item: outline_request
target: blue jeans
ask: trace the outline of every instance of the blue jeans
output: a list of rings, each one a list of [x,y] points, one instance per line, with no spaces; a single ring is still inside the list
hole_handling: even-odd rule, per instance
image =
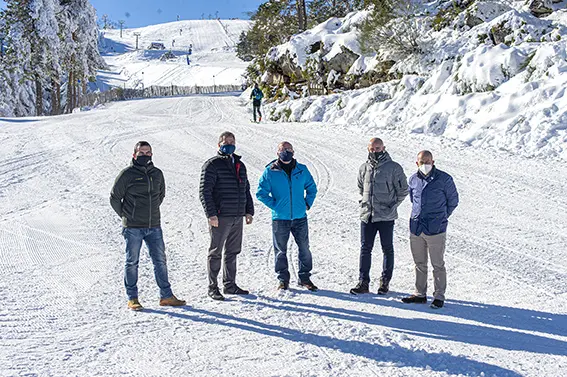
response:
[[[275,271],[280,281],[289,282],[290,278],[290,274],[288,269],[287,250],[287,244],[289,239],[290,233],[293,234],[294,238],[299,250],[298,258],[299,260],[298,277],[300,281],[308,281],[310,277],[310,272],[312,268],[312,256],[309,247],[308,227],[307,216],[301,219],[289,220],[272,220],[273,241],[275,256]]]
[[[361,222],[361,241],[360,264],[360,270],[359,281],[370,282],[371,255],[377,233],[379,233],[380,241],[383,253],[383,269],[381,278],[387,285],[392,277],[394,266],[394,249],[393,245],[394,221],[387,221],[371,222],[371,218],[368,223]]]
[[[154,273],[157,284],[160,289],[160,297],[164,299],[173,295],[168,278],[165,251],[165,247],[162,230],[159,226],[155,228],[123,228],[122,233],[126,242],[126,257],[124,281],[128,299],[138,298],[138,291],[137,287],[139,256],[142,245],[142,241],[145,241],[147,247],[154,266]]]

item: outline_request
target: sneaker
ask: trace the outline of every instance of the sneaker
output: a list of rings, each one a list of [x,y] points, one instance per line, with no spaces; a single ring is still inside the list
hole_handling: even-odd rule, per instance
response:
[[[277,288],[279,290],[288,290],[289,288],[289,282],[285,281],[280,281]]]
[[[180,300],[173,295],[170,297],[160,299],[159,304],[161,306],[183,306],[187,305],[185,300]]]
[[[380,295],[384,295],[388,293],[389,289],[389,281],[381,279],[380,284],[380,286],[377,292]]]
[[[224,287],[223,292],[225,294],[244,295],[248,295],[250,291],[242,289],[235,284],[228,288],[226,287]]]
[[[359,281],[359,282],[355,287],[350,290],[350,293],[354,295],[360,294],[369,293],[369,286],[368,282]]]
[[[143,307],[139,302],[137,298],[132,299],[128,300],[128,308],[135,311],[142,310],[143,308]]]
[[[308,279],[309,280],[301,281],[299,282],[299,286],[301,286],[306,288],[309,290],[314,292],[318,290],[318,287],[314,285],[312,281]]]
[[[217,300],[221,301],[225,299],[223,295],[220,292],[217,286],[214,288],[210,288],[208,292],[209,298],[210,296],[213,300]]]
[[[435,300],[431,303],[430,307],[434,309],[439,309],[443,307],[444,305],[444,301],[439,299],[433,299]]]
[[[402,302],[405,303],[418,303],[425,304],[427,301],[427,297],[425,296],[424,296],[413,295],[409,296],[402,298]]]

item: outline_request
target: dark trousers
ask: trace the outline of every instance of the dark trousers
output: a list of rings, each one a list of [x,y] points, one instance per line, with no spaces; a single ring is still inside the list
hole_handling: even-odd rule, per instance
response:
[[[208,266],[209,289],[218,287],[218,283],[217,279],[221,266],[223,250],[224,250],[223,277],[223,283],[224,287],[229,288],[235,284],[235,280],[237,269],[237,256],[241,251],[243,231],[243,216],[236,217],[219,217],[219,226],[215,227],[209,226],[211,240],[208,255]]]
[[[312,268],[312,256],[309,248],[308,225],[307,217],[294,220],[272,220],[273,241],[275,254],[275,271],[279,280],[289,282],[290,278],[287,256],[287,244],[289,239],[290,233],[293,234],[299,252],[298,257],[299,261],[298,272],[298,277],[300,281],[308,281],[310,277]]]
[[[253,106],[253,118],[256,123],[256,119],[257,121],[256,113],[258,113],[260,119],[262,118],[262,114],[260,110],[261,103],[254,103]]]
[[[360,281],[370,282],[371,255],[377,233],[379,233],[380,241],[383,253],[383,269],[381,279],[388,283],[392,277],[394,266],[394,254],[393,241],[394,221],[385,221],[373,222],[369,221],[368,223],[361,222],[361,241],[360,264],[360,273],[359,277]]]

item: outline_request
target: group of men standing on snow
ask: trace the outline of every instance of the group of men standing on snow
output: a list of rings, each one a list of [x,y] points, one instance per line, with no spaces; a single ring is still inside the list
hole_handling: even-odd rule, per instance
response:
[[[424,150],[417,155],[417,172],[407,179],[401,166],[392,160],[380,138],[372,138],[368,145],[368,160],[359,168],[358,187],[360,195],[361,241],[359,282],[349,293],[356,294],[369,293],[371,258],[376,236],[379,236],[383,254],[383,266],[378,294],[387,294],[394,269],[394,222],[398,217],[397,208],[409,193],[412,206],[410,222],[410,246],[415,264],[416,276],[415,294],[402,298],[403,303],[426,303],[428,256],[433,266],[434,286],[432,308],[442,308],[445,300],[446,276],[444,257],[448,219],[458,204],[458,195],[452,176],[436,168],[431,152]],[[239,155],[235,154],[236,142],[234,133],[223,131],[218,140],[218,154],[203,164],[199,191],[200,199],[209,223],[210,241],[207,263],[209,285],[208,294],[213,300],[224,300],[223,294],[246,295],[250,293],[236,284],[237,256],[241,251],[244,221],[248,224],[253,223],[254,207],[246,168]],[[154,265],[154,274],[160,290],[160,306],[181,306],[187,304],[173,295],[168,279],[163,235],[161,230],[159,208],[165,196],[165,183],[162,172],[151,162],[152,150],[148,142],[141,141],[136,144],[131,165],[119,174],[111,191],[110,203],[122,220],[126,249],[125,284],[129,308],[135,310],[143,309],[138,300],[137,284],[139,253],[144,240]],[[317,286],[311,281],[312,259],[309,243],[307,212],[313,205],[317,192],[316,184],[308,168],[294,158],[294,149],[291,143],[284,141],[277,145],[277,158],[266,167],[259,181],[256,197],[272,210],[272,233],[278,289],[288,290],[291,277],[288,267],[287,246],[290,235],[294,237],[299,253],[298,285],[317,292]],[[218,277],[222,266],[223,272],[223,293],[219,290]]]

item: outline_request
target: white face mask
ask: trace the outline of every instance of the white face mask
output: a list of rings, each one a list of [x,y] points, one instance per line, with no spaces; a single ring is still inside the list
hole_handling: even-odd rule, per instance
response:
[[[433,165],[429,164],[424,164],[419,166],[419,170],[425,175],[428,175],[432,169]]]

